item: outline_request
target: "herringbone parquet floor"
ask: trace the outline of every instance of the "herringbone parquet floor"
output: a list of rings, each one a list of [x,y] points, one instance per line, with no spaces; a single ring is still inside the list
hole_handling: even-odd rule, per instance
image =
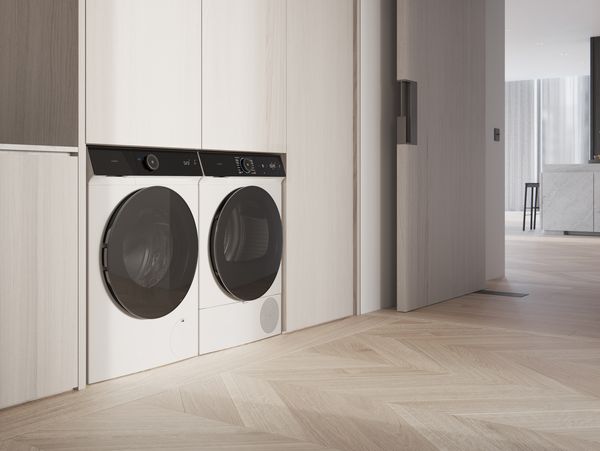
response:
[[[97,385],[80,392],[66,394],[0,412],[0,450],[44,450],[191,449],[297,450],[330,449],[357,450],[513,450],[600,450],[600,238],[549,236],[510,229],[507,245],[508,279],[492,284],[492,288],[525,291],[531,294],[524,298],[471,295],[408,314],[386,311],[352,318]]]

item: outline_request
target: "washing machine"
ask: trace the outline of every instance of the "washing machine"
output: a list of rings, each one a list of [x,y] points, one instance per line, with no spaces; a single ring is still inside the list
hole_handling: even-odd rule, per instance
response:
[[[88,154],[93,175],[88,182],[88,382],[93,383],[153,368],[198,355],[198,186],[202,172],[197,152],[167,150],[89,147]]]
[[[200,152],[200,158],[204,173],[199,185],[199,196],[201,216],[199,223],[199,272],[200,292],[199,327],[199,353],[203,354],[240,345],[272,336],[281,333],[281,300],[282,296],[281,263],[283,246],[282,209],[282,185],[285,175],[284,166],[280,155],[247,155],[228,153]]]

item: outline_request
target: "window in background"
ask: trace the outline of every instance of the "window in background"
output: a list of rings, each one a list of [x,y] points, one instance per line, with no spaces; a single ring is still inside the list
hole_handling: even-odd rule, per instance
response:
[[[539,175],[544,164],[579,164],[588,162],[590,150],[590,76],[581,76],[556,79],[513,81],[506,83],[506,167],[505,180],[506,194],[506,211],[523,210],[524,183],[539,181]]]
[[[540,135],[541,141],[541,152],[544,164],[580,164],[587,163],[590,157],[590,76],[540,80],[540,97],[541,119]]]
[[[506,83],[505,96],[506,113],[505,180],[505,206],[507,211],[519,210],[523,209],[524,183],[536,181],[538,172],[537,115],[537,82],[532,80],[516,81]]]

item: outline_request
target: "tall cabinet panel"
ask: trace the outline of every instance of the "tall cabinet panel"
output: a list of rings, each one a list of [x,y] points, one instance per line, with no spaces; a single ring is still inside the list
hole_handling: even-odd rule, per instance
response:
[[[287,129],[287,175],[285,187],[286,254],[285,259],[285,327],[290,331],[352,315],[354,306],[354,235],[353,224],[354,194],[353,117],[354,111],[353,0],[288,0],[287,11]]]
[[[360,0],[360,199],[360,314],[396,306],[396,254],[395,249],[396,223],[395,219],[396,209],[395,183],[396,179],[396,155],[394,151],[396,143],[396,122],[394,96],[390,95],[396,87],[395,37],[396,31],[396,0]]]
[[[202,82],[203,112],[203,130],[202,145],[204,149],[285,152],[285,126],[286,122],[285,93],[286,0],[203,0],[202,13],[202,51],[203,59]]]
[[[87,143],[194,148],[201,147],[201,26],[202,0],[87,0],[86,84],[87,90]]]
[[[78,0],[0,0],[0,143],[28,145],[78,146],[77,122],[78,112],[78,47]]]
[[[428,172],[429,192],[428,215],[429,245],[429,303],[435,303],[482,289],[485,285],[485,94],[485,3],[480,0],[435,0],[434,5],[436,13],[429,16],[428,30],[433,30],[428,55],[430,106],[428,112]]]
[[[485,77],[485,3],[478,0],[398,0],[398,76],[416,81],[418,85],[418,145],[398,147],[398,310],[406,311],[465,294],[483,288],[485,284]]]
[[[69,390],[77,386],[77,275],[78,271],[77,246],[77,158],[65,154],[1,151],[0,156],[0,254],[4,263],[0,272],[0,408]]]
[[[431,0],[397,0],[397,80],[411,80],[417,82],[417,137],[415,145],[402,144],[397,146],[397,198],[397,243],[397,310],[406,311],[428,304],[428,231],[427,226],[429,185],[428,180],[428,148],[427,135],[428,123],[427,119],[428,103],[427,99],[428,89],[426,47],[429,34],[425,28]]]
[[[485,278],[488,280],[502,278],[505,274],[505,139],[506,134],[505,117],[505,17],[505,0],[485,0],[485,21],[486,95],[486,171],[485,175],[486,191],[485,205],[486,211],[486,273]],[[497,139],[493,131],[495,127],[501,130],[501,138]]]

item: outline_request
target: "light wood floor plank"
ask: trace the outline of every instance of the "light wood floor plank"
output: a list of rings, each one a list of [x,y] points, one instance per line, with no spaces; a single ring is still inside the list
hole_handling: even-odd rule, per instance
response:
[[[84,390],[0,411],[0,451],[17,450],[224,449],[283,450],[287,449],[410,450],[448,449],[453,450],[600,450],[600,248],[600,238],[561,236],[519,231],[518,223],[510,223],[507,243],[508,279],[490,283],[490,289],[530,292],[526,298],[511,298],[473,294],[404,315],[390,310],[336,322],[100,384]]]
[[[309,329],[217,353],[207,355],[152,370],[90,386],[81,392],[72,392],[11,408],[0,410],[0,441],[9,439],[62,419],[66,420],[113,407],[160,393],[196,380],[202,380],[243,365],[260,361],[268,361],[279,356],[338,338],[355,334],[390,321],[389,317],[362,316],[349,318]]]
[[[266,433],[175,411],[135,402],[100,412],[24,435],[17,439],[41,450],[93,450],[122,449],[151,450],[236,449],[253,450],[324,449],[316,444],[307,443],[274,434]]]

